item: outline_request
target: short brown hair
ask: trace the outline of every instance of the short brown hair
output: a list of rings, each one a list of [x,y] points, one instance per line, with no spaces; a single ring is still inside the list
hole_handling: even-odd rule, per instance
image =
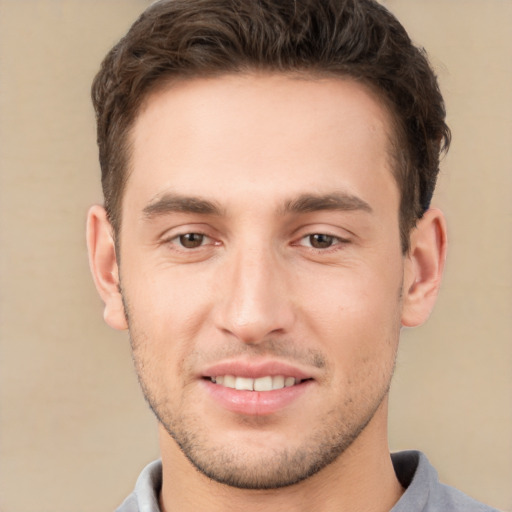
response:
[[[445,107],[435,76],[422,49],[416,48],[397,19],[382,6],[373,0],[161,0],[148,8],[107,55],[93,83],[92,96],[97,118],[97,135],[106,211],[115,232],[120,228],[122,195],[128,176],[130,151],[129,134],[144,99],[157,87],[170,80],[253,71],[290,72],[349,77],[369,85],[385,102],[394,118],[394,173],[401,192],[400,228],[403,251],[408,249],[410,230],[429,207],[438,174],[440,153],[450,145],[450,132],[445,122]]]

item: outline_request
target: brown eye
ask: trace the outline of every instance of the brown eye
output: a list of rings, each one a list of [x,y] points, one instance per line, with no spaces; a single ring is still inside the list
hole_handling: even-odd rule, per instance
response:
[[[329,235],[323,234],[313,234],[308,237],[310,246],[317,249],[324,249],[328,248],[332,246],[336,239],[335,237]]]
[[[203,244],[205,237],[206,236],[198,233],[187,233],[179,236],[179,240],[180,244],[185,248],[189,249],[193,249],[199,247]]]

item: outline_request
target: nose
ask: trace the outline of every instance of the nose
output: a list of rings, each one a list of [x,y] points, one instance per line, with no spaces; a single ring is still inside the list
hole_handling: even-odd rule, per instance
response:
[[[241,249],[230,261],[225,262],[227,270],[223,275],[219,275],[217,281],[220,293],[220,299],[217,304],[216,315],[216,322],[218,328],[247,344],[259,344],[271,335],[286,334],[294,323],[294,310],[288,275],[286,271],[285,262],[280,262],[276,256],[269,250],[254,251]]]

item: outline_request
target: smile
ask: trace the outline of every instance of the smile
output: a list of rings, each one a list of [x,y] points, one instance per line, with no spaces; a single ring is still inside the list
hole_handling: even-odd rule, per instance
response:
[[[210,378],[211,382],[224,387],[239,390],[264,392],[282,389],[286,387],[290,387],[300,383],[302,381],[293,377],[286,377],[282,375],[270,376],[265,376],[257,378],[252,378],[229,375],[223,375]]]
[[[254,416],[263,416],[273,414],[285,409],[314,387],[315,379],[306,373],[295,367],[279,362],[265,362],[260,364],[229,361],[207,368],[201,377],[203,388],[213,400],[216,405],[233,413]]]

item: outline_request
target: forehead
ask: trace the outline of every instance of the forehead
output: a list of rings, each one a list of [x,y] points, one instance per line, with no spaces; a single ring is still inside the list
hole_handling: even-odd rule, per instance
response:
[[[316,78],[278,74],[248,74],[195,79],[173,83],[152,93],[145,101],[135,122],[131,134],[132,150],[126,200],[151,201],[161,193],[176,192],[193,195],[216,195],[225,200],[246,195],[286,200],[286,196],[311,191],[329,193],[328,187],[344,188],[349,193],[360,196],[365,186],[382,186],[383,179],[394,197],[397,193],[390,162],[392,127],[391,116],[386,107],[368,87],[349,79],[331,78]]]

